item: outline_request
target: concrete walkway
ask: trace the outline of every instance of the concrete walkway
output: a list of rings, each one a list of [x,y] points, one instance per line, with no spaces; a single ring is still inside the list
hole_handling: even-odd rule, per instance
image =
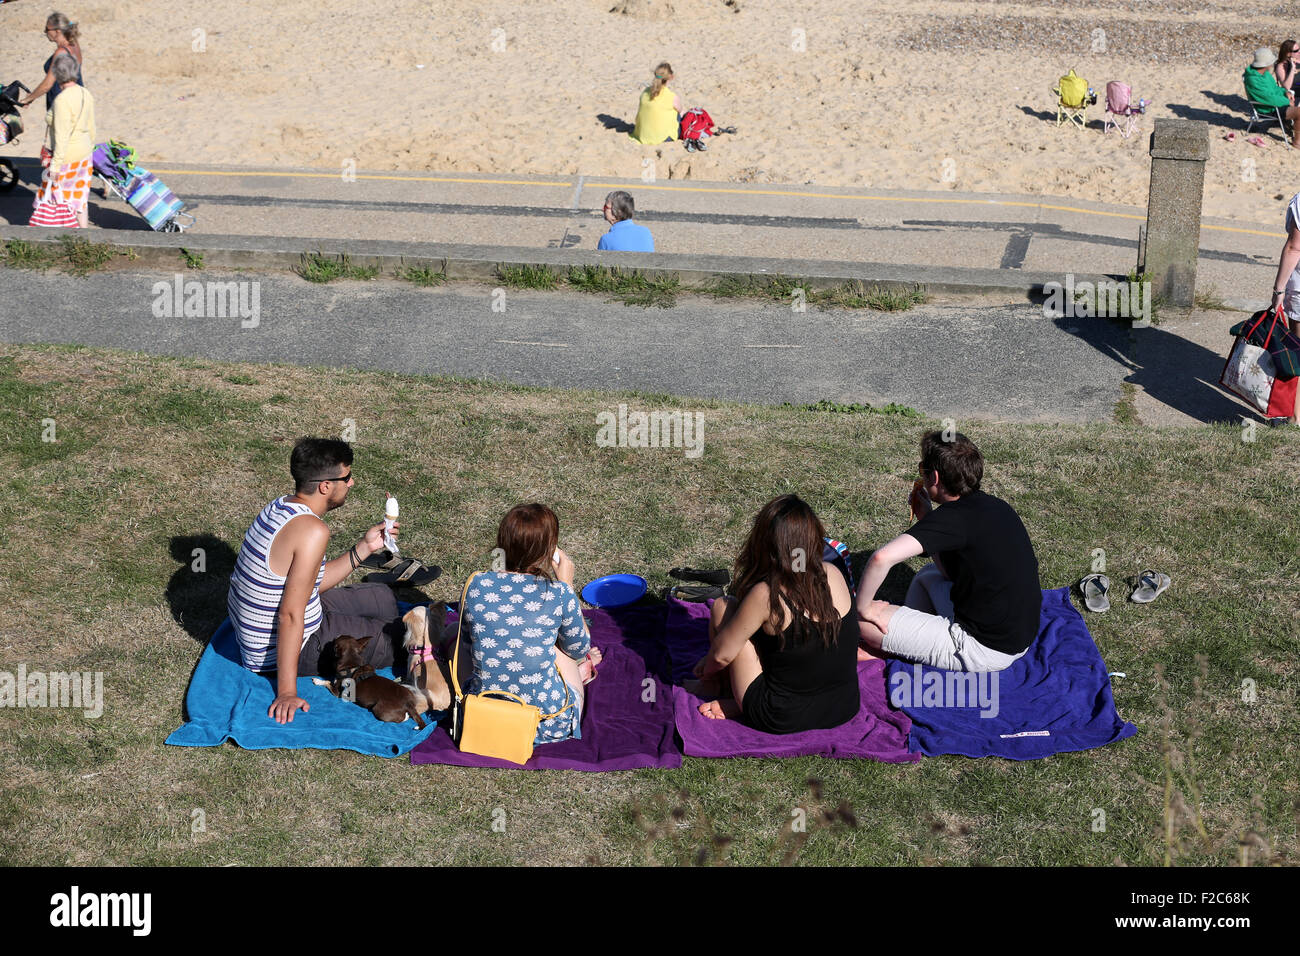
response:
[[[1196,312],[1176,326],[1138,329],[1096,318],[1044,318],[1042,307],[996,303],[931,304],[901,313],[810,309],[800,314],[783,304],[682,295],[672,309],[630,307],[574,292],[493,292],[492,286],[467,283],[426,290],[395,281],[308,283],[294,276],[237,277],[207,270],[185,274],[182,281],[244,283],[246,305],[257,295],[255,319],[242,319],[233,307],[205,317],[176,315],[172,275],[137,270],[105,272],[76,280],[60,274],[4,270],[5,309],[0,311],[0,341],[12,343],[72,343],[238,362],[271,362],[455,375],[547,387],[628,390],[768,403],[816,401],[902,403],[938,418],[1068,422],[1109,422],[1133,385],[1132,404],[1144,425],[1177,425],[1221,421],[1239,424],[1245,409],[1214,386],[1232,338],[1225,331],[1241,314]]]
[[[662,181],[359,171],[345,179],[342,172],[326,170],[180,166],[170,163],[155,170],[198,218],[195,235],[323,238],[591,251],[607,227],[599,213],[605,194],[616,188],[629,190],[638,202],[638,220],[652,229],[659,253],[893,264],[957,266],[1026,274],[1126,274],[1136,263],[1138,227],[1145,221],[1145,209],[1098,204],[1085,199],[944,192],[904,192],[854,188]],[[1202,227],[1199,291],[1213,290],[1230,305],[1243,308],[1263,307],[1284,237],[1279,224],[1206,219]],[[92,224],[127,235],[148,228],[126,203],[92,197]],[[29,215],[37,168],[29,159],[19,162],[24,184],[0,200],[0,223],[23,224]]]

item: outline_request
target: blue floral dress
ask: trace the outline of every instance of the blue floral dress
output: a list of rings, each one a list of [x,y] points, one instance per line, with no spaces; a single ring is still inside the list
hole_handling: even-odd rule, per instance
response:
[[[507,572],[481,572],[473,579],[462,608],[473,658],[473,675],[465,692],[478,693],[484,690],[504,690],[550,714],[566,705],[566,686],[554,662],[557,641],[563,653],[575,660],[582,660],[590,649],[590,639],[576,594],[569,585],[530,574]],[[559,715],[540,722],[535,744],[580,737],[581,715],[575,692],[570,688],[567,699],[574,704]]]

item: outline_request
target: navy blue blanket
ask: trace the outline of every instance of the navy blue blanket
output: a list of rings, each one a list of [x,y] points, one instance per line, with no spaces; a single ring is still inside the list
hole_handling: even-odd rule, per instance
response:
[[[1083,620],[1069,599],[1069,587],[1044,591],[1039,634],[1025,655],[1004,671],[989,674],[963,674],[895,660],[888,663],[887,688],[891,701],[912,719],[908,749],[927,755],[955,754],[972,757],[997,756],[1018,760],[1036,759],[1063,752],[1096,748],[1134,735],[1137,727],[1119,718],[1113,699],[1107,668]]]

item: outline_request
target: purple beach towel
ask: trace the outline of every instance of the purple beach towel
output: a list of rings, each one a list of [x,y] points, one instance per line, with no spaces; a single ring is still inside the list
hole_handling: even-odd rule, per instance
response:
[[[701,700],[678,686],[672,687],[676,725],[686,755],[697,757],[790,757],[812,755],[843,759],[862,758],[895,763],[919,761],[920,755],[908,751],[909,718],[902,711],[890,708],[886,696],[883,661],[860,662],[858,670],[862,706],[856,717],[837,728],[782,735],[769,734],[748,727],[738,720],[712,720],[697,712]],[[708,604],[682,602],[670,597],[665,639],[671,656],[674,684],[691,676],[694,665],[708,649]]]
[[[888,684],[891,697],[911,718],[910,750],[932,756],[950,754],[972,757],[997,756],[1015,760],[1038,759],[1058,753],[1099,747],[1135,735],[1137,728],[1119,717],[1114,703],[1107,668],[1078,610],[1071,604],[1068,587],[1044,591],[1039,635],[1026,654],[1006,670],[989,675],[962,675],[966,679],[979,678],[974,695],[970,683],[958,690],[952,672],[896,660],[888,662]],[[936,696],[926,700],[926,684],[934,695],[944,686],[945,707]],[[967,706],[952,705],[962,699]]]
[[[593,643],[604,654],[596,679],[586,687],[586,699],[581,722],[582,738],[538,745],[529,761],[521,766],[503,760],[459,752],[450,737],[446,721],[411,752],[411,763],[540,770],[561,769],[588,771],[624,770],[649,767],[678,768],[683,756],[676,740],[673,722],[673,698],[667,685],[668,661],[662,642],[665,608],[658,605],[635,605],[624,608],[584,610]],[[455,622],[455,613],[448,612],[448,622]]]

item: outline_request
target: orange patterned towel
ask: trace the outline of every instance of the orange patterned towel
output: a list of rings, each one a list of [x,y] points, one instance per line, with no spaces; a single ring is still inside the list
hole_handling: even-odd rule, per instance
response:
[[[93,170],[90,157],[75,163],[63,164],[56,174],[48,167],[44,173],[41,187],[36,199],[34,212],[29,221],[28,226],[52,226],[74,228],[79,226],[77,211],[87,204],[90,182]]]

